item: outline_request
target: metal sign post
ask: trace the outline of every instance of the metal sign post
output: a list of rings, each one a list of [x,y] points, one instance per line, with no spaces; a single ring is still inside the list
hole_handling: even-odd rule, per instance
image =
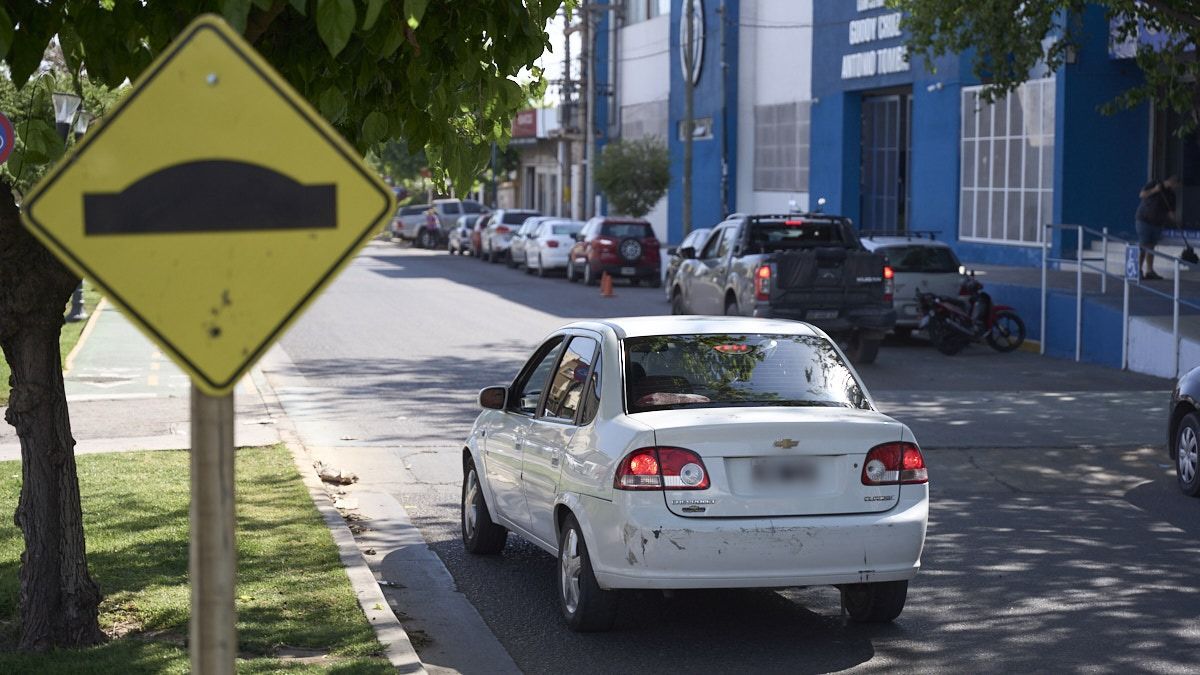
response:
[[[191,670],[195,673],[227,675],[234,673],[237,648],[235,597],[236,570],[234,478],[234,408],[233,393],[211,397],[193,385],[191,391],[191,483],[189,573],[192,589],[189,633]]]

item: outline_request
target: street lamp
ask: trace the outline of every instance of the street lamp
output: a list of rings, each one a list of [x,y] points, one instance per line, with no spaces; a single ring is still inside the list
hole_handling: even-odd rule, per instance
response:
[[[56,123],[56,131],[65,142],[73,127],[76,142],[85,133],[93,117],[90,113],[80,110],[82,99],[75,94],[64,92],[53,92],[52,97]],[[82,280],[72,294],[71,309],[66,321],[75,322],[86,319],[88,315],[84,307],[83,294],[83,284]]]
[[[61,138],[65,141],[72,127],[73,121],[82,101],[80,97],[72,93],[62,92],[52,92],[52,98],[57,130]]]

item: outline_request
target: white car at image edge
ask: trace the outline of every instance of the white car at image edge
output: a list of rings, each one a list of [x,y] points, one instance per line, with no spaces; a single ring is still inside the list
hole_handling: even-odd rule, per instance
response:
[[[919,570],[928,517],[928,473],[916,440],[908,427],[877,411],[861,381],[838,348],[822,331],[803,322],[749,318],[678,316],[581,321],[567,325],[544,339],[511,384],[483,389],[478,396],[482,408],[464,447],[461,525],[465,550],[477,554],[498,553],[511,531],[556,556],[559,605],[570,629],[607,630],[614,620],[620,589],[656,589],[837,586],[847,613],[858,622],[891,621],[903,611],[909,582]]]

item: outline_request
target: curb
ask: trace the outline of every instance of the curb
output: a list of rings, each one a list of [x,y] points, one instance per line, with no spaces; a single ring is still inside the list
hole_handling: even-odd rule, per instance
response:
[[[337,547],[339,555],[363,612],[374,630],[388,660],[402,674],[426,675],[426,670],[401,623],[395,615],[340,513],[335,509],[314,469],[311,457],[283,408],[272,386],[260,367],[256,365],[250,373],[282,440],[291,452],[294,463],[316,507],[323,517]]]
[[[63,361],[63,376],[67,375],[71,369],[75,358],[89,337],[94,328],[97,318],[104,309],[106,309],[108,302],[106,297],[102,297],[99,301],[88,318],[75,345]]]

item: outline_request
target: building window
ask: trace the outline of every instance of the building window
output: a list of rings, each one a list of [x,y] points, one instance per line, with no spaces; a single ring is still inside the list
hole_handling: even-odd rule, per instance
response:
[[[621,138],[633,140],[653,135],[665,140],[668,136],[669,122],[668,100],[650,102],[625,106],[620,109],[621,133]]]
[[[754,162],[753,189],[759,191],[803,192],[808,190],[809,172],[810,102],[793,102],[781,104],[754,106]]]
[[[1053,77],[1024,83],[1014,93],[990,104],[980,98],[981,87],[964,88],[961,95],[962,115],[959,239],[1022,244],[1037,244],[1042,240],[1044,225],[1052,220],[1054,168],[1055,82]]]
[[[711,140],[713,137],[713,117],[702,117],[700,118],[694,118],[692,122],[692,137],[694,141],[701,140]],[[680,120],[677,124],[678,139],[683,142],[686,137],[686,133],[684,120]]]
[[[624,23],[627,25],[670,14],[670,0],[623,0],[622,4]]]

